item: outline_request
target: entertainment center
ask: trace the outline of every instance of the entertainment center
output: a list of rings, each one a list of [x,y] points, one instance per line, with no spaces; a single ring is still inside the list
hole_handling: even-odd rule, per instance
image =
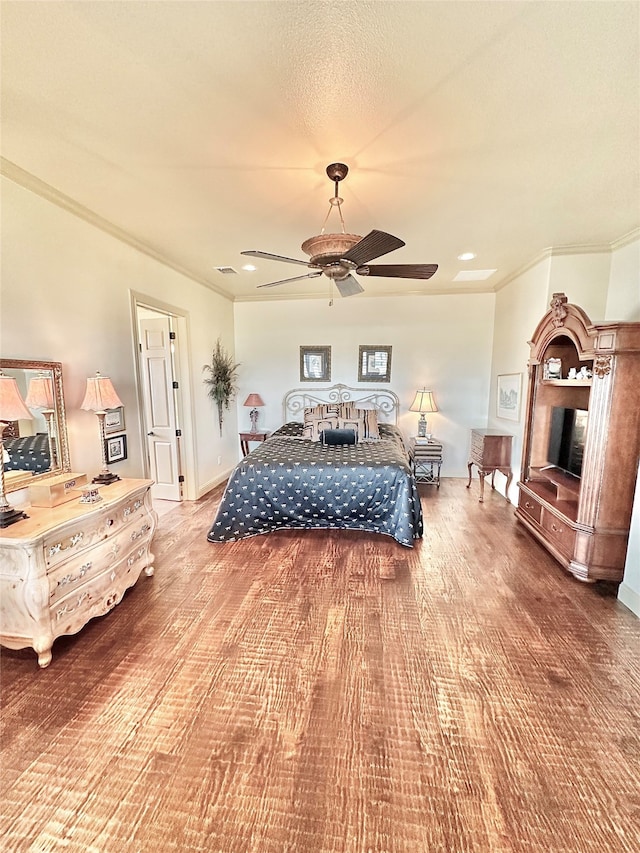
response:
[[[563,293],[555,293],[550,308],[539,323],[530,342],[531,352],[528,367],[528,391],[524,430],[519,501],[515,516],[565,568],[581,581],[622,581],[640,450],[640,322],[592,322],[578,306],[570,304]]]

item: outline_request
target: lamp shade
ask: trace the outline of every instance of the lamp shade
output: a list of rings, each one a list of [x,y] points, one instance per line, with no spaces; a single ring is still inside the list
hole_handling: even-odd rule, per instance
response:
[[[123,405],[114,388],[110,378],[102,375],[97,372],[95,377],[91,377],[87,379],[86,393],[83,401],[81,405],[81,409],[97,412],[103,412]]]
[[[21,396],[15,379],[0,373],[0,420],[7,422],[25,419],[31,420],[34,417],[25,404]]]
[[[50,410],[55,408],[53,383],[50,377],[35,377],[30,380],[28,391],[25,400],[26,405],[31,408],[37,408]]]
[[[265,405],[260,395],[255,393],[248,394],[248,396],[243,405],[246,406],[257,407],[261,407]]]
[[[423,389],[416,392],[415,397],[408,411],[424,413],[429,412],[437,412],[438,410],[433,396],[433,392],[428,390]]]

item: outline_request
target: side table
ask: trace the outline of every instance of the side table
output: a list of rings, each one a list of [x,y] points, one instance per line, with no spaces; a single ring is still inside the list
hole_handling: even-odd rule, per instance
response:
[[[410,438],[409,455],[412,468],[415,478],[418,483],[422,483],[435,485],[439,490],[440,484],[440,476],[442,461],[442,444],[436,439],[430,439],[427,443],[419,442],[414,438]]]
[[[484,501],[484,480],[491,473],[491,488],[495,489],[494,482],[496,469],[507,478],[506,489],[506,501],[510,504],[509,489],[513,476],[511,466],[512,440],[513,436],[493,429],[472,429],[471,434],[471,441],[470,456],[468,464],[469,477],[467,488],[470,488],[472,480],[472,467],[475,463],[478,470],[480,486],[480,492],[479,503]]]
[[[264,442],[268,436],[270,432],[253,432],[249,431],[239,433],[241,448],[243,456],[247,456],[249,452],[249,442]]]

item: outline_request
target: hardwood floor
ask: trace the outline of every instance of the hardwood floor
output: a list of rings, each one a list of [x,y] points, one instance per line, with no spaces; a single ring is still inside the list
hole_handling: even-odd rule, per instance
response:
[[[615,599],[615,587],[581,584],[562,570],[514,520],[513,507],[489,489],[481,505],[476,490],[449,478],[439,490],[422,486],[426,536],[409,550],[389,538],[358,533],[285,531],[232,544],[209,544],[205,538],[219,495],[163,513],[154,544],[156,575],[140,579],[117,608],[76,635],[55,641],[51,667],[40,672],[33,650],[2,651],[2,774],[0,792],[0,830],[2,851],[273,853],[632,853],[640,849],[640,621]]]

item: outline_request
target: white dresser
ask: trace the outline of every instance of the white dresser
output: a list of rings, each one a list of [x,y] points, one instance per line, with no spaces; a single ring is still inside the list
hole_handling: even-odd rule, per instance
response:
[[[150,493],[151,480],[124,479],[101,488],[102,501],[89,505],[79,504],[79,498],[53,508],[25,507],[29,517],[0,531],[0,643],[14,650],[32,646],[37,653],[39,666],[46,667],[52,659],[52,645],[56,637],[77,632],[91,619],[105,614],[120,602],[126,590],[135,583],[143,570],[149,576],[153,574],[153,555],[150,549],[158,518],[152,507]]]

